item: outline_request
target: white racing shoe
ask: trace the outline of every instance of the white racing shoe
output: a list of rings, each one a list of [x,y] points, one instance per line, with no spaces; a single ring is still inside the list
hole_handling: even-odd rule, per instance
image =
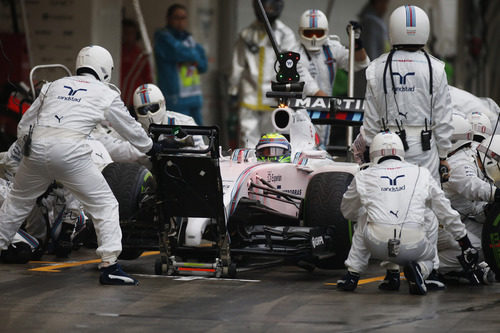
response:
[[[101,272],[99,280],[101,284],[106,285],[138,285],[138,281],[130,276],[122,270],[121,266],[117,263],[110,266],[100,268],[100,272]]]

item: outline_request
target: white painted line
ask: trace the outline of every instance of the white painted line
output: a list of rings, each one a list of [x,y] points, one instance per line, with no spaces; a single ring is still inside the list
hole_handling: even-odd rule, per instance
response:
[[[165,275],[145,274],[132,274],[132,275],[141,277],[156,278],[168,278],[172,279],[176,281],[184,281],[205,280],[227,281],[246,282],[256,283],[261,282],[261,280],[240,279],[220,278],[214,278],[199,276],[169,276]]]

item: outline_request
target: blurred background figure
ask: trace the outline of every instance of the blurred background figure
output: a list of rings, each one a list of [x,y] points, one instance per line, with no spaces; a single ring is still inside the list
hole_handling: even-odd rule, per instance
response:
[[[121,82],[120,86],[122,94],[122,98],[126,106],[131,109],[133,102],[133,94],[135,87],[144,82],[150,82],[152,81],[150,64],[147,56],[138,44],[140,40],[140,35],[138,26],[135,21],[128,19],[122,19],[122,40],[121,63],[121,72],[120,74]]]
[[[258,2],[254,0],[253,4],[256,20],[240,32],[234,50],[232,64],[232,71],[229,81],[229,93],[231,100],[230,108],[233,116],[239,114],[240,136],[240,144],[246,147],[255,147],[263,133],[268,133],[273,131],[271,120],[271,106],[277,104],[273,98],[266,98],[266,92],[271,91],[271,81],[275,79],[275,68],[276,56],[265,30],[264,20],[259,11]],[[273,30],[276,42],[281,51],[298,51],[298,44],[292,30],[279,19],[284,6],[284,0],[263,0],[262,3]],[[304,94],[313,95],[319,91],[318,85],[312,79],[308,71],[299,64],[298,70],[301,77],[301,81],[305,81]]]
[[[388,8],[389,0],[369,0],[369,1],[358,14],[361,26],[363,27],[363,35],[364,47],[370,59],[374,60],[384,53],[390,51],[391,47],[389,41],[388,29],[385,18]],[[355,73],[355,96],[362,96],[365,94],[366,86],[365,70]]]
[[[202,125],[202,113],[201,113],[203,101],[199,74],[207,71],[207,60],[203,47],[195,41],[191,34],[186,30],[188,26],[188,15],[187,8],[180,4],[173,4],[168,8],[166,17],[167,23],[166,27],[156,32],[154,38],[156,63],[158,70],[158,85],[166,99],[166,103],[167,109],[185,114],[194,118],[198,125]]]
[[[387,25],[384,19],[384,17],[387,11],[389,0],[370,0],[365,6],[359,14],[360,22],[363,28],[363,34],[364,46],[370,59],[375,59],[382,54],[389,51],[391,47],[390,46]]]

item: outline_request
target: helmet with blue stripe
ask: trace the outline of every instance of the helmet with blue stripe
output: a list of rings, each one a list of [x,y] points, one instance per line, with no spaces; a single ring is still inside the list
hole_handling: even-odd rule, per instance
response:
[[[390,42],[392,46],[409,45],[425,45],[428,40],[430,28],[429,19],[426,13],[419,7],[411,5],[397,7],[392,13],[389,22],[389,32]]]
[[[133,95],[133,100],[134,108],[138,121],[142,124],[145,129],[149,128],[150,123],[162,123],[163,114],[166,109],[165,104],[165,99],[160,89],[155,85],[150,83],[148,84],[144,84],[136,88]]]
[[[266,161],[283,163],[287,163],[291,162],[291,148],[290,144],[286,138],[282,135],[278,133],[269,133],[262,136],[259,141],[256,147],[256,156],[259,161]]]
[[[299,28],[299,35],[301,42],[308,51],[319,51],[326,42],[328,38],[328,20],[325,14],[321,10],[315,9],[307,9],[302,15],[300,19]]]

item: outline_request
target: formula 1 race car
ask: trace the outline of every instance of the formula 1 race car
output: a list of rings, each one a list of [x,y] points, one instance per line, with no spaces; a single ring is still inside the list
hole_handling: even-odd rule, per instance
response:
[[[275,110],[272,115],[274,128],[290,138],[291,163],[258,162],[253,148],[237,149],[229,156],[220,156],[217,127],[151,125],[150,132],[156,141],[167,136],[171,138],[180,130],[188,135],[205,135],[209,141],[208,147],[201,151],[176,147],[168,148],[153,158],[152,174],[142,166],[124,163],[111,163],[102,172],[119,201],[123,241],[122,259],[135,259],[145,250],[158,248],[158,232],[160,236],[161,259],[155,265],[156,274],[184,272],[234,276],[237,267],[247,266],[255,258],[276,258],[311,270],[315,267],[331,269],[342,268],[350,247],[353,223],[344,219],[340,211],[342,197],[358,168],[358,164],[337,162],[325,151],[316,149],[314,126],[306,110],[283,107]]]

